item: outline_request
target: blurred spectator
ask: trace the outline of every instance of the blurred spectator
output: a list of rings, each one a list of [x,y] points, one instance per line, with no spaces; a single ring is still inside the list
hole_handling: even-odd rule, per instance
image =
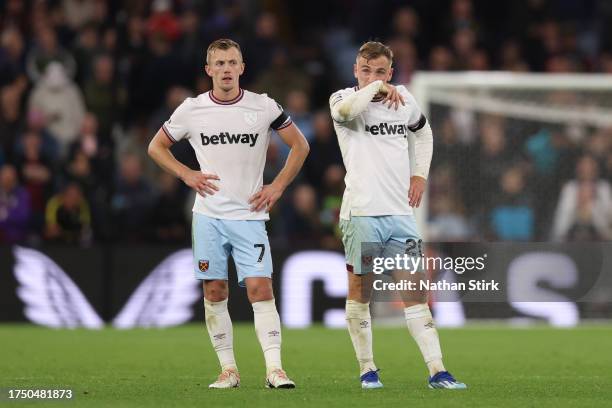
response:
[[[152,12],[147,23],[149,35],[152,36],[162,37],[169,41],[174,41],[181,35],[179,22],[172,10],[172,4],[171,0],[153,0],[152,5]]]
[[[519,72],[528,71],[529,68],[522,54],[522,50],[520,45],[518,41],[511,39],[504,43],[500,51],[499,61],[500,65],[500,69],[507,71],[517,71]]]
[[[464,241],[469,240],[472,236],[472,230],[467,220],[458,204],[458,200],[454,200],[446,194],[432,201],[430,206],[431,214],[430,220],[428,223],[428,236],[430,240],[443,242],[452,241]]]
[[[74,153],[66,164],[64,170],[65,179],[78,184],[88,200],[92,198],[98,182],[94,172],[94,166],[91,159],[86,153],[79,149]]]
[[[584,155],[579,160],[576,166],[576,177],[565,184],[561,192],[556,211],[552,231],[552,239],[559,241],[568,239],[583,240],[612,240],[612,188],[609,181],[600,178],[598,164],[592,156]]]
[[[268,12],[264,12],[258,16],[255,23],[254,36],[247,38],[243,46],[243,52],[244,60],[248,67],[243,77],[245,85],[251,83],[257,78],[265,73],[269,67],[274,57],[277,52],[283,45],[280,40],[278,30],[278,22],[275,15]]]
[[[133,115],[149,115],[163,102],[168,90],[172,85],[188,83],[192,80],[183,76],[183,68],[178,57],[172,51],[172,43],[170,39],[159,33],[151,33],[148,38],[147,48],[136,62],[138,65],[132,65],[130,79],[132,83],[131,87]]]
[[[46,157],[43,151],[42,142],[40,135],[32,131],[28,131],[22,136],[23,149],[21,153],[16,159],[16,167],[24,186],[27,190],[30,197],[31,219],[31,228],[39,234],[42,232],[44,222],[44,215],[46,203],[53,189],[52,177],[53,173],[52,163],[50,158]]]
[[[52,62],[47,67],[43,76],[33,90],[29,100],[29,108],[38,110],[44,114],[47,127],[59,144],[60,154],[64,158],[70,143],[76,139],[85,112],[85,108],[80,90],[67,76],[62,65]]]
[[[46,118],[43,112],[36,108],[32,108],[27,113],[27,122],[26,126],[27,130],[36,133],[41,136],[42,144],[42,149],[45,156],[54,161],[59,159],[59,143],[47,129],[46,124]],[[19,150],[19,144],[15,147]]]
[[[38,82],[43,76],[47,74],[47,69],[50,64],[54,62],[63,67],[62,73],[69,77],[74,77],[76,70],[76,63],[71,53],[61,47],[58,42],[57,35],[51,26],[43,26],[38,31],[36,37],[35,45],[29,53],[27,57],[27,71],[28,75],[33,82]]]
[[[517,167],[512,167],[504,171],[501,178],[501,193],[494,202],[490,215],[490,223],[491,231],[495,240],[510,241],[528,241],[534,239],[535,225],[534,213],[532,207],[532,197],[525,187],[525,183],[523,170]]]
[[[218,7],[207,17],[200,28],[202,30],[205,41],[202,43],[207,44],[219,38],[226,38],[245,39],[249,36],[245,34],[246,28],[243,14],[248,14],[251,18],[255,7],[244,7],[242,2],[231,0],[218,3]],[[249,57],[249,68],[251,61]]]
[[[64,174],[67,180],[78,183],[85,195],[87,199],[91,202],[94,191],[99,184],[104,185],[103,180],[98,180],[96,174],[110,176],[112,173],[113,160],[112,153],[109,148],[102,145],[97,135],[97,119],[93,114],[87,113],[84,117],[78,139],[71,144],[67,161],[64,170]]]
[[[30,22],[29,20],[27,3],[22,0],[7,0],[1,3],[4,7],[2,15],[0,13],[0,22],[3,27],[13,26],[21,32],[25,33],[30,27]]]
[[[79,31],[83,26],[94,18],[96,10],[96,0],[63,0],[62,3],[63,12],[67,23],[70,28],[75,31]]]
[[[286,104],[289,92],[296,90],[300,90],[309,95],[311,87],[310,78],[291,64],[287,50],[280,47],[273,51],[270,67],[262,71],[255,81],[252,87],[256,92],[266,93],[282,105]]]
[[[188,227],[183,210],[187,196],[182,188],[181,182],[174,176],[164,172],[160,174],[159,179],[160,193],[154,205],[152,212],[153,237],[160,242],[180,242],[185,241],[188,236]]]
[[[194,96],[187,88],[180,86],[173,86],[168,89],[166,94],[164,103],[151,115],[148,125],[148,131],[152,136],[160,129],[163,124],[172,114],[180,104],[184,102],[186,98]],[[145,145],[139,147],[139,149],[144,146]]]
[[[470,69],[470,62],[473,56],[477,52],[476,43],[476,35],[474,31],[468,28],[461,28],[455,32],[452,39],[453,49],[455,56],[455,68],[459,70],[466,70]]]
[[[153,189],[149,182],[143,176],[141,159],[137,156],[133,154],[126,154],[120,158],[119,164],[120,168],[119,175],[116,186],[115,193],[112,198],[112,210],[119,239],[134,240],[141,240],[145,238],[151,210],[154,203],[154,194]]]
[[[143,167],[143,173],[146,179],[151,180],[157,179],[161,170],[153,161],[148,158],[147,151],[147,147],[152,138],[159,128],[152,130],[147,123],[141,121],[134,124],[119,138],[115,153],[117,159],[127,154],[135,155],[139,157]],[[190,143],[178,143],[172,146],[171,150],[181,161],[185,162],[182,157],[184,151],[191,150],[191,155],[195,155],[189,144]],[[177,154],[177,149],[180,150]]]
[[[24,57],[24,51],[25,47],[23,38],[17,29],[9,26],[3,30],[0,36],[0,87],[13,82],[23,71],[25,62]]]
[[[474,15],[474,9],[472,0],[452,0],[451,7],[451,14],[450,19],[447,25],[449,32],[466,28],[475,29],[477,28],[477,21]]]
[[[310,145],[310,153],[304,166],[304,174],[309,183],[320,192],[323,187],[323,179],[328,167],[332,165],[342,164],[342,158],[339,146],[333,129],[330,114],[326,111],[319,111],[314,114],[313,121],[314,138]]]
[[[429,70],[434,71],[448,71],[454,68],[455,64],[453,55],[449,49],[443,46],[435,46],[431,51],[429,55]]]
[[[313,131],[312,116],[310,102],[308,95],[304,90],[294,89],[289,92],[287,96],[287,100],[285,108],[286,112],[291,116],[292,120],[302,132],[308,141],[313,140]]]
[[[77,83],[81,86],[88,80],[91,78],[93,70],[93,61],[100,48],[100,40],[97,27],[92,23],[88,23],[77,33],[77,37],[73,49],[73,54],[75,58],[77,66],[77,73],[75,79]]]
[[[122,109],[123,99],[121,95],[121,91],[114,79],[114,62],[111,56],[107,55],[98,55],[93,62],[93,77],[84,84],[84,96],[87,108],[90,111],[96,116],[99,126],[99,132],[104,138],[109,138],[113,125],[119,116],[118,112]]]
[[[585,148],[586,152],[594,157],[598,162],[603,163],[605,160],[608,152],[612,151],[612,128],[608,128],[606,129],[598,129],[590,136],[586,142]]]
[[[205,58],[203,50],[203,45],[208,43],[202,38],[200,18],[196,10],[188,9],[180,16],[180,27],[181,35],[176,44],[175,49],[180,59],[185,72],[185,75],[192,79],[199,77],[203,77],[202,68],[205,63]]]
[[[88,244],[91,240],[91,216],[89,206],[81,191],[80,187],[75,183],[69,183],[63,188],[61,192],[52,197],[47,204],[46,209],[46,229],[45,234],[48,239],[58,242],[73,244]]]
[[[412,40],[408,38],[398,38],[391,41],[390,45],[394,52],[393,71],[393,75],[392,82],[398,84],[410,84],[412,76],[416,70],[417,66],[417,54],[415,46]]]
[[[512,161],[512,157],[506,148],[507,139],[503,121],[501,117],[487,116],[480,121],[480,133],[481,139],[480,156],[478,160],[480,169],[478,174],[481,184],[480,194],[481,203],[485,205],[485,211],[487,206],[490,202],[489,192],[498,191],[503,172],[509,167]]]
[[[0,242],[5,243],[16,243],[24,241],[27,236],[29,228],[30,210],[30,197],[25,187],[19,185],[16,168],[8,164],[0,167]]]
[[[413,44],[418,48],[418,54],[423,56],[426,50],[423,48],[427,45],[421,34],[420,25],[420,20],[418,15],[414,9],[406,6],[407,7],[402,7],[395,11],[392,24],[393,38],[399,40],[408,41]],[[395,51],[395,47],[392,47]]]
[[[475,49],[471,54],[468,60],[468,64],[467,66],[468,70],[475,71],[485,71],[490,69],[490,65],[488,56],[486,52],[482,49]]]
[[[307,94],[301,90],[291,90],[287,96],[287,103],[284,109],[309,142],[313,140],[313,127],[312,120],[313,116],[309,108],[309,99]],[[278,160],[284,164],[289,153],[290,148],[280,137],[276,132],[273,132],[272,141],[278,150]]]
[[[338,250],[342,249],[341,235],[338,227],[340,211],[344,189],[344,178],[346,173],[342,165],[336,164],[332,164],[326,168],[323,178],[323,185],[320,217],[323,236],[322,235],[320,246],[327,249]]]
[[[14,151],[18,136],[22,131],[24,127],[24,122],[21,110],[22,87],[17,82],[4,87],[0,91],[0,142],[6,155],[9,160],[11,159]]]
[[[317,197],[315,189],[311,186],[307,184],[299,184],[294,190],[292,196],[292,206],[289,206],[287,220],[287,236],[292,246],[315,246],[319,243],[322,233],[321,225],[317,203]]]

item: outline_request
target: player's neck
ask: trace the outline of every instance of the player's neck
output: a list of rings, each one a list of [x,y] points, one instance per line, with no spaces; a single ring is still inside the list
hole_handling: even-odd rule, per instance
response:
[[[230,90],[226,91],[222,89],[218,88],[213,88],[212,93],[215,99],[219,100],[220,101],[231,101],[237,98],[240,94],[240,87],[235,87]]]

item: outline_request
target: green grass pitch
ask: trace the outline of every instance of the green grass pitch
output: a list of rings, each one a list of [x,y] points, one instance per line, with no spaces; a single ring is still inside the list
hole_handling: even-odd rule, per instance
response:
[[[218,365],[203,325],[191,325],[170,329],[106,330],[53,330],[25,325],[0,325],[0,388],[72,388],[76,394],[72,401],[16,402],[0,401],[0,405],[27,406],[121,407],[126,406],[159,407],[254,407],[295,406],[336,407],[369,406],[444,407],[448,406],[479,407],[519,407],[608,406],[612,405],[612,326],[589,326],[566,330],[541,327],[526,329],[478,326],[440,331],[447,368],[470,387],[465,391],[431,390],[426,388],[426,371],[418,350],[405,328],[374,328],[375,355],[385,389],[361,391],[357,377],[357,366],[347,331],[317,327],[304,330],[283,330],[283,354],[285,369],[299,386],[294,390],[264,390],[264,362],[252,324],[235,325],[235,349],[242,382],[240,389],[210,390],[206,387],[218,375]]]

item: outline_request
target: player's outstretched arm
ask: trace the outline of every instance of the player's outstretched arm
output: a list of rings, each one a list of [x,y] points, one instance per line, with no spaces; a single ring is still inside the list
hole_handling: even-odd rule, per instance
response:
[[[187,185],[203,196],[207,194],[211,195],[218,191],[218,187],[209,180],[219,180],[219,176],[212,174],[205,174],[199,171],[193,170],[184,165],[176,159],[170,151],[170,148],[174,142],[169,139],[164,130],[160,128],[148,146],[148,154],[156,163],[166,171],[181,179]]]
[[[395,86],[385,83],[381,79],[373,82],[361,89],[343,98],[338,92],[330,97],[330,106],[332,118],[339,123],[350,122],[365,110],[369,103],[375,96],[379,94],[384,96],[383,103],[387,103],[390,109],[393,105],[397,111],[400,104],[404,105],[403,97],[400,95]]]
[[[262,190],[254,195],[249,200],[252,211],[260,211],[264,208],[269,211],[296,176],[301,168],[310,150],[309,145],[302,133],[294,123],[284,128],[277,131],[282,140],[291,148],[286,163],[282,169],[271,184],[263,186]]]
[[[384,84],[380,79],[371,83],[365,87],[355,92],[350,94],[343,98],[336,94],[332,95],[330,99],[330,106],[332,118],[337,122],[341,123],[351,121],[365,110],[369,103],[376,94],[380,92]]]

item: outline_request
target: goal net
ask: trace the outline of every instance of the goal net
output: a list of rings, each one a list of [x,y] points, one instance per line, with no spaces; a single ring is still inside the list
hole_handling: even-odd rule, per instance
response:
[[[416,213],[427,240],[543,241],[554,240],[562,241],[580,238],[595,240],[608,239],[602,219],[582,229],[555,218],[562,188],[567,181],[575,177],[579,166],[589,167],[580,160],[586,154],[596,159],[598,176],[605,179],[612,170],[612,75],[572,74],[538,74],[495,72],[468,72],[464,73],[417,73],[411,84],[411,90],[428,118],[434,132],[434,153],[426,204]],[[495,208],[510,208],[505,213]]]

